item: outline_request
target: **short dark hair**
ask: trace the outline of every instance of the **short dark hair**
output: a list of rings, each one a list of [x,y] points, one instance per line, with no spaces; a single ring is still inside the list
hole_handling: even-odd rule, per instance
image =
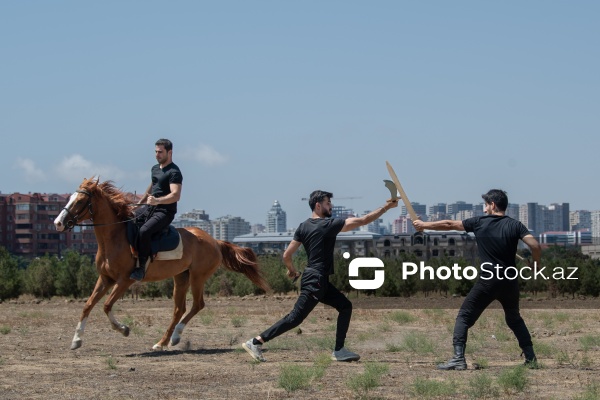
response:
[[[315,190],[310,194],[309,201],[309,205],[312,211],[314,211],[316,204],[321,202],[327,198],[332,199],[330,198],[334,198],[332,193],[320,190]]]
[[[171,141],[167,139],[159,139],[155,144],[155,146],[162,146],[164,147],[166,151],[171,151],[173,147],[173,145]]]
[[[499,211],[503,212],[507,209],[508,205],[508,197],[505,191],[498,189],[491,189],[485,194],[481,196],[484,201],[488,204],[495,203]]]

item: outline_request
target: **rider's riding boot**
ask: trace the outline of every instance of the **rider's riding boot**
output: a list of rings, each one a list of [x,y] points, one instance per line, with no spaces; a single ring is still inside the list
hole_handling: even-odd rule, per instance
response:
[[[438,364],[437,369],[444,370],[466,370],[467,366],[464,354],[465,349],[465,345],[461,344],[462,345],[454,345],[454,356],[447,362],[442,364]]]
[[[525,360],[524,365],[530,368],[534,369],[538,368],[538,364],[536,356],[533,349],[533,346],[526,346],[522,348],[522,355],[526,356],[525,357]]]
[[[145,268],[147,260],[148,259],[144,258],[139,257],[138,259],[138,263],[132,272],[129,278],[139,281],[143,280],[145,276]]]

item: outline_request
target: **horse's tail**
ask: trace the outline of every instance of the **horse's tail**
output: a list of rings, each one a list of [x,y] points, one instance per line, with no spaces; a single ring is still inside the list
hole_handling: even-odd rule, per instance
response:
[[[259,268],[256,255],[252,249],[238,246],[225,241],[217,240],[223,259],[223,265],[228,269],[232,271],[242,273],[257,286],[266,291],[270,289],[269,285],[263,277]]]

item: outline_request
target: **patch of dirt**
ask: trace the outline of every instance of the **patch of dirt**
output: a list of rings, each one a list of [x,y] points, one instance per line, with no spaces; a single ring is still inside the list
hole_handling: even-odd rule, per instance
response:
[[[239,347],[242,342],[258,334],[292,309],[297,296],[261,296],[241,298],[207,298],[205,309],[192,320],[183,333],[181,343],[168,351],[154,352],[151,348],[161,337],[171,317],[173,306],[171,300],[121,300],[114,306],[115,316],[132,329],[129,338],[113,331],[100,303],[91,313],[80,350],[68,350],[84,303],[59,299],[41,301],[8,301],[0,304],[0,399],[244,399],[350,399],[366,394],[353,391],[348,383],[364,372],[366,362],[379,362],[389,366],[378,387],[369,390],[365,397],[385,399],[421,398],[415,387],[416,379],[450,383],[457,391],[450,398],[467,398],[478,376],[489,375],[501,398],[566,399],[579,395],[593,384],[598,385],[600,321],[599,305],[586,300],[540,300],[524,301],[522,314],[533,336],[543,368],[527,371],[528,383],[522,393],[499,386],[497,378],[502,372],[523,362],[516,340],[504,323],[502,309],[488,309],[470,332],[467,354],[469,370],[460,372],[435,371],[435,364],[451,356],[451,333],[455,316],[462,299],[437,297],[414,299],[356,298],[354,293],[349,296],[355,307],[346,346],[362,355],[361,361],[350,363],[331,362],[323,376],[312,381],[309,388],[287,393],[278,383],[283,366],[294,365],[310,368],[322,354],[330,354],[335,332],[336,311],[319,305],[301,326],[301,333],[293,330],[264,345],[266,363],[256,363]],[[486,367],[476,370],[472,367],[475,362]],[[411,339],[422,344],[411,349]]]

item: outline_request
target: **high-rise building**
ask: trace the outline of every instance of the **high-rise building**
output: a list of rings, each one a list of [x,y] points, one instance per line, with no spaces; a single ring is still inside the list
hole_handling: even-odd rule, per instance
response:
[[[412,223],[412,220],[407,216],[401,216],[393,221],[392,230],[392,234],[415,233],[416,231]]]
[[[570,231],[576,231],[584,229],[591,229],[591,212],[584,210],[578,210],[569,213],[570,217]]]
[[[282,208],[279,202],[276,199],[267,215],[266,224],[266,232],[269,233],[286,232],[287,228],[286,221],[286,212]]]
[[[471,211],[473,210],[473,206],[471,203],[467,203],[463,201],[457,201],[457,202],[450,204],[447,205],[447,208],[446,213],[454,217],[456,220],[455,215],[461,211]]]
[[[204,210],[194,209],[189,212],[183,213],[178,217],[173,220],[172,224],[175,228],[196,227],[203,230],[212,236],[213,232],[212,224],[208,215]]]
[[[344,219],[355,216],[355,214],[353,210],[345,207],[346,206],[333,206],[332,209],[332,218],[342,218]]]
[[[359,227],[359,231],[376,233],[377,234],[381,234],[381,224],[383,223],[383,219],[377,219],[372,222],[366,225]],[[372,211],[370,210],[365,210],[363,214],[363,216],[368,214]]]
[[[466,219],[471,218],[476,216],[474,210],[462,210],[455,214],[455,220],[459,220],[461,221]]]
[[[569,203],[554,203],[549,206],[541,205],[537,203],[529,203],[520,206],[519,213],[519,219],[535,236],[545,232],[556,231],[569,231],[570,227],[569,220]]]
[[[445,203],[438,203],[428,208],[430,209],[429,210],[429,214],[427,214],[427,219],[430,221],[440,221],[446,219],[451,219],[451,216],[446,212],[447,210],[447,204]]]
[[[445,203],[439,203],[435,205],[429,207],[429,214],[446,214],[447,210],[447,204]]]
[[[213,221],[212,220],[213,237],[218,240],[228,241],[231,242],[237,236],[247,234],[251,232],[250,225],[249,223],[240,217],[236,217],[229,215],[228,216],[220,217]]]
[[[193,208],[191,212],[182,213],[179,217],[179,219],[198,220],[210,221],[209,214],[206,214],[205,210],[194,209]]]
[[[560,203],[559,206],[561,207],[562,217],[562,230],[567,231],[570,229],[570,219],[569,221],[570,213],[570,204],[568,203]]]
[[[421,204],[417,202],[411,202],[411,204],[417,216],[421,216],[421,217],[425,222],[427,219],[427,207],[425,204]],[[407,215],[407,210],[405,205],[402,205],[400,215]]]
[[[591,212],[591,226],[592,238],[593,244],[600,244],[600,210],[596,210]]]
[[[534,202],[532,202],[520,206],[519,215],[519,220],[536,236],[546,231],[544,224],[545,206],[541,206]]]
[[[519,213],[520,207],[518,204],[510,203],[509,203],[506,210],[506,215],[516,220],[519,220]]]
[[[569,231],[570,226],[569,221],[569,203],[554,203],[546,208],[545,223],[546,224],[544,228],[545,231]]]

